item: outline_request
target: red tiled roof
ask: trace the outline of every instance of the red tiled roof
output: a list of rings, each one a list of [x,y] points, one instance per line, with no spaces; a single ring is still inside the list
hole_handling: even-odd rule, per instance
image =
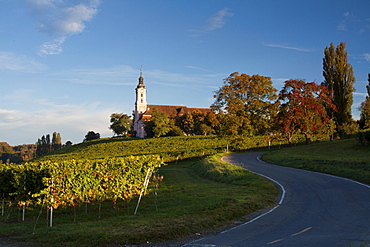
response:
[[[205,114],[212,111],[211,110],[210,108],[189,108],[185,106],[181,106],[161,105],[147,105],[147,110],[144,114],[144,118],[146,117],[150,117],[152,114],[153,109],[155,108],[157,109],[159,113],[165,113],[169,116],[171,117],[176,116],[181,116],[189,112],[198,111]]]

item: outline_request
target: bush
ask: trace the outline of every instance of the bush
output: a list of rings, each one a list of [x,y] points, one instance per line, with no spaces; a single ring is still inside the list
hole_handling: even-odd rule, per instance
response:
[[[361,145],[370,145],[370,129],[364,129],[366,130],[361,130],[357,132],[357,134],[356,138]]]
[[[222,154],[217,154],[212,156],[207,157],[195,163],[192,167],[200,176],[208,179],[214,181],[222,183],[245,186],[250,185],[256,183],[261,182],[261,178],[240,167],[231,164],[220,160]]]

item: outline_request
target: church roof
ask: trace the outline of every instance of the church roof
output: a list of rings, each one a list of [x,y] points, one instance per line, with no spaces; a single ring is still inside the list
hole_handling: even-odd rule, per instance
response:
[[[153,109],[155,108],[157,109],[159,113],[164,113],[171,117],[177,116],[181,116],[189,112],[198,111],[205,114],[212,111],[211,110],[210,108],[189,108],[185,106],[181,106],[163,105],[147,105],[147,109],[145,113],[144,114],[144,118],[146,117],[150,117],[152,114]]]

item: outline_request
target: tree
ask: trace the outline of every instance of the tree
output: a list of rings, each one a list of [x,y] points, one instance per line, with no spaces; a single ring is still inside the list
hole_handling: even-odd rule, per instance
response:
[[[194,124],[193,125],[193,131],[195,135],[208,135],[213,134],[215,133],[214,126],[216,118],[215,114],[212,112],[204,113],[196,110],[196,111],[191,112]]]
[[[324,85],[319,85],[313,82],[307,83],[302,80],[291,80],[286,81],[283,88],[280,92],[278,101],[279,103],[279,112],[276,118],[276,122],[282,133],[291,145],[293,134],[297,133],[301,133],[305,135],[307,144],[310,143],[312,134],[330,131],[331,118],[327,113],[326,108],[331,107],[335,112],[336,106],[332,103],[329,92]]]
[[[42,136],[41,139],[38,139],[37,144],[36,152],[36,156],[39,157],[50,152],[51,150],[50,139],[50,135],[48,134],[45,138],[45,135]]]
[[[342,139],[346,133],[347,135],[354,122],[352,118],[351,109],[353,102],[353,96],[355,79],[352,67],[348,62],[348,53],[345,49],[346,47],[346,43],[342,42],[335,48],[332,42],[330,46],[325,48],[323,62],[323,68],[324,84],[331,93],[332,100],[337,109],[338,110],[334,112],[328,108],[327,109],[329,115],[334,117],[339,134]]]
[[[132,121],[131,116],[126,115],[128,114],[120,113],[113,113],[112,115],[111,113],[110,120],[111,124],[109,128],[110,129],[116,134],[119,135],[127,136],[130,133],[132,125]]]
[[[40,140],[39,138],[36,144],[36,156],[39,157],[50,152],[61,148],[62,146],[61,136],[60,133],[54,132],[52,136],[52,140],[50,140],[50,135],[48,134],[47,133],[46,138],[44,134]]]
[[[194,128],[195,123],[194,120],[193,115],[189,112],[190,113],[186,113],[182,116],[181,127],[186,134],[187,135],[195,135]]]
[[[84,142],[96,139],[99,139],[100,138],[100,134],[98,133],[93,132],[95,131],[89,131],[85,136],[84,140],[82,141]]]
[[[177,117],[171,117],[173,118],[169,118],[169,133],[168,131],[167,135],[172,136],[184,136],[184,131],[176,124],[177,122]]]
[[[246,136],[265,133],[267,131],[273,126],[273,119],[276,113],[277,106],[273,103],[277,98],[277,90],[273,87],[272,82],[270,77],[255,75],[251,76],[243,73],[234,72],[228,77],[224,79],[224,84],[214,95],[215,101],[211,107],[214,112],[220,116],[220,129],[225,134],[230,135],[239,135]]]
[[[45,140],[46,143],[45,146],[46,151],[44,152],[48,153],[51,152],[51,145],[50,134],[47,134]]]
[[[148,136],[159,137],[167,134],[170,130],[169,124],[169,120],[168,116],[164,113],[159,113],[157,109],[155,107],[152,112],[152,116],[150,120],[146,121],[144,127],[146,132]]]
[[[364,129],[369,128],[370,128],[370,73],[368,75],[368,82],[369,84],[366,86],[368,95],[366,96],[366,100],[362,102],[360,107],[359,108],[360,112],[361,110],[360,121],[360,127]]]
[[[52,149],[53,151],[61,148],[62,146],[62,142],[61,138],[60,133],[54,132],[52,138]]]
[[[73,143],[71,141],[67,141],[65,144],[66,147],[72,146]]]

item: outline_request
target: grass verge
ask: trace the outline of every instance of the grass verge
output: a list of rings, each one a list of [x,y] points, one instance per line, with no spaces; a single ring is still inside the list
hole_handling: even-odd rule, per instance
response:
[[[330,142],[314,143],[309,145],[305,145],[293,147],[286,147],[281,149],[268,152],[263,155],[262,159],[268,162],[280,165],[303,169],[325,173],[353,179],[370,185],[370,150],[369,146],[360,146],[355,139],[349,139],[347,140],[337,140]]]
[[[50,228],[47,226],[45,209],[42,213],[40,219],[36,221],[41,208],[31,208],[27,210],[25,222],[19,222],[19,212],[15,206],[6,223],[3,216],[0,225],[0,236],[17,243],[38,246],[109,246],[161,242],[229,224],[243,220],[246,215],[274,204],[278,193],[276,188],[264,179],[245,171],[234,172],[235,167],[220,161],[216,158],[208,158],[203,161],[194,164],[194,160],[183,161],[165,166],[159,169],[159,174],[165,176],[156,195],[154,186],[148,196],[144,197],[140,205],[137,215],[133,215],[137,200],[132,200],[126,208],[124,202],[120,202],[120,210],[113,209],[110,202],[105,202],[99,218],[98,205],[83,205],[78,207],[76,215],[71,208],[54,210],[54,226]],[[201,170],[205,171],[214,169],[218,171],[223,179],[214,179],[210,176],[202,177],[198,175]],[[238,178],[234,184],[228,177],[237,174]]]

